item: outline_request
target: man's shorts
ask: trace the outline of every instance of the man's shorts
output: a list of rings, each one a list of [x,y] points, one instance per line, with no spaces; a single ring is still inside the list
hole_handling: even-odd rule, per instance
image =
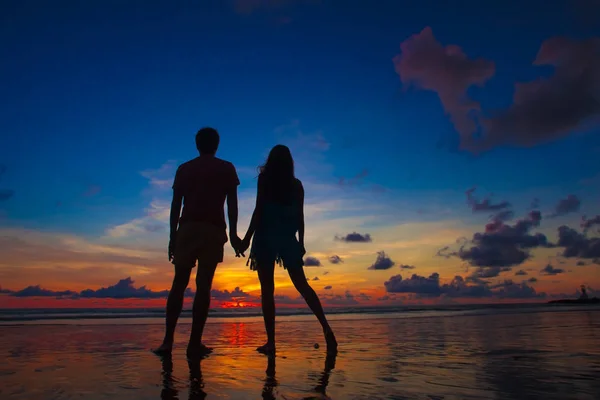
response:
[[[224,245],[227,241],[227,237],[225,229],[208,223],[190,221],[180,225],[178,229],[175,245],[174,264],[179,268],[194,268],[197,260],[200,265],[215,265],[223,261],[224,253]]]

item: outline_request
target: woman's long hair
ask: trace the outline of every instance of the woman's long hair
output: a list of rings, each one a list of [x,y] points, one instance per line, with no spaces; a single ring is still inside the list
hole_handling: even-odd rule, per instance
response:
[[[296,179],[294,173],[294,162],[290,151],[288,147],[284,145],[276,145],[271,150],[264,165],[259,167],[259,174],[264,180],[265,187],[264,188],[266,197],[280,203],[289,204],[294,196],[294,191],[296,187],[295,183]]]

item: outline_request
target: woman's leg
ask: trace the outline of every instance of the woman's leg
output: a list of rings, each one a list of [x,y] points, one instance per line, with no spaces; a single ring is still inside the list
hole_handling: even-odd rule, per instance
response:
[[[337,342],[325,316],[321,303],[317,295],[307,281],[303,267],[299,266],[294,268],[286,268],[295,287],[305,300],[307,304],[319,321],[323,329],[328,348],[328,351],[333,351],[337,350]]]
[[[263,352],[271,352],[275,350],[275,314],[274,291],[274,267],[275,261],[264,263],[258,263],[257,267],[258,275],[261,286],[261,301],[263,317],[267,335],[267,343],[256,350]]]

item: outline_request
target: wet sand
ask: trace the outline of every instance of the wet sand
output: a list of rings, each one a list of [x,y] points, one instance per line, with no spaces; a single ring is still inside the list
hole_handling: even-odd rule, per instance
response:
[[[0,399],[254,399],[258,398],[287,399],[327,398],[344,399],[596,399],[600,389],[600,307],[582,311],[561,311],[448,316],[414,315],[409,318],[392,315],[375,316],[345,315],[331,319],[340,343],[340,350],[336,358],[326,359],[324,342],[317,322],[309,316],[281,318],[277,325],[278,353],[271,359],[254,351],[265,340],[261,319],[218,320],[207,325],[206,342],[216,350],[202,362],[187,364],[184,353],[190,321],[182,321],[176,340],[176,346],[171,359],[162,359],[149,352],[150,348],[160,343],[163,327],[159,321],[124,324],[119,319],[93,325],[77,322],[61,325],[0,326],[0,355],[4,361],[0,366]],[[318,341],[320,349],[313,348]]]

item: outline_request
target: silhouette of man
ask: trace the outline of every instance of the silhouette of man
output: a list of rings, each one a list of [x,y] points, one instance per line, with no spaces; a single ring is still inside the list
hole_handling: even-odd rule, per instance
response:
[[[187,349],[187,357],[194,358],[207,354],[212,350],[202,343],[202,336],[209,310],[212,282],[217,265],[223,261],[224,245],[227,241],[226,226],[224,215],[224,204],[227,199],[229,226],[229,238],[237,257],[241,242],[237,234],[238,205],[237,196],[238,176],[232,163],[215,157],[220,139],[216,129],[206,127],[199,130],[196,135],[196,146],[200,155],[178,167],[173,184],[173,197],[170,216],[170,238],[168,250],[168,256],[175,266],[175,275],[167,301],[166,312],[166,330],[163,342],[154,352],[160,355],[169,354],[172,350],[176,325],[183,306],[184,294],[189,282],[192,269],[198,264],[196,279],[196,293],[193,305],[193,317],[192,328]]]

